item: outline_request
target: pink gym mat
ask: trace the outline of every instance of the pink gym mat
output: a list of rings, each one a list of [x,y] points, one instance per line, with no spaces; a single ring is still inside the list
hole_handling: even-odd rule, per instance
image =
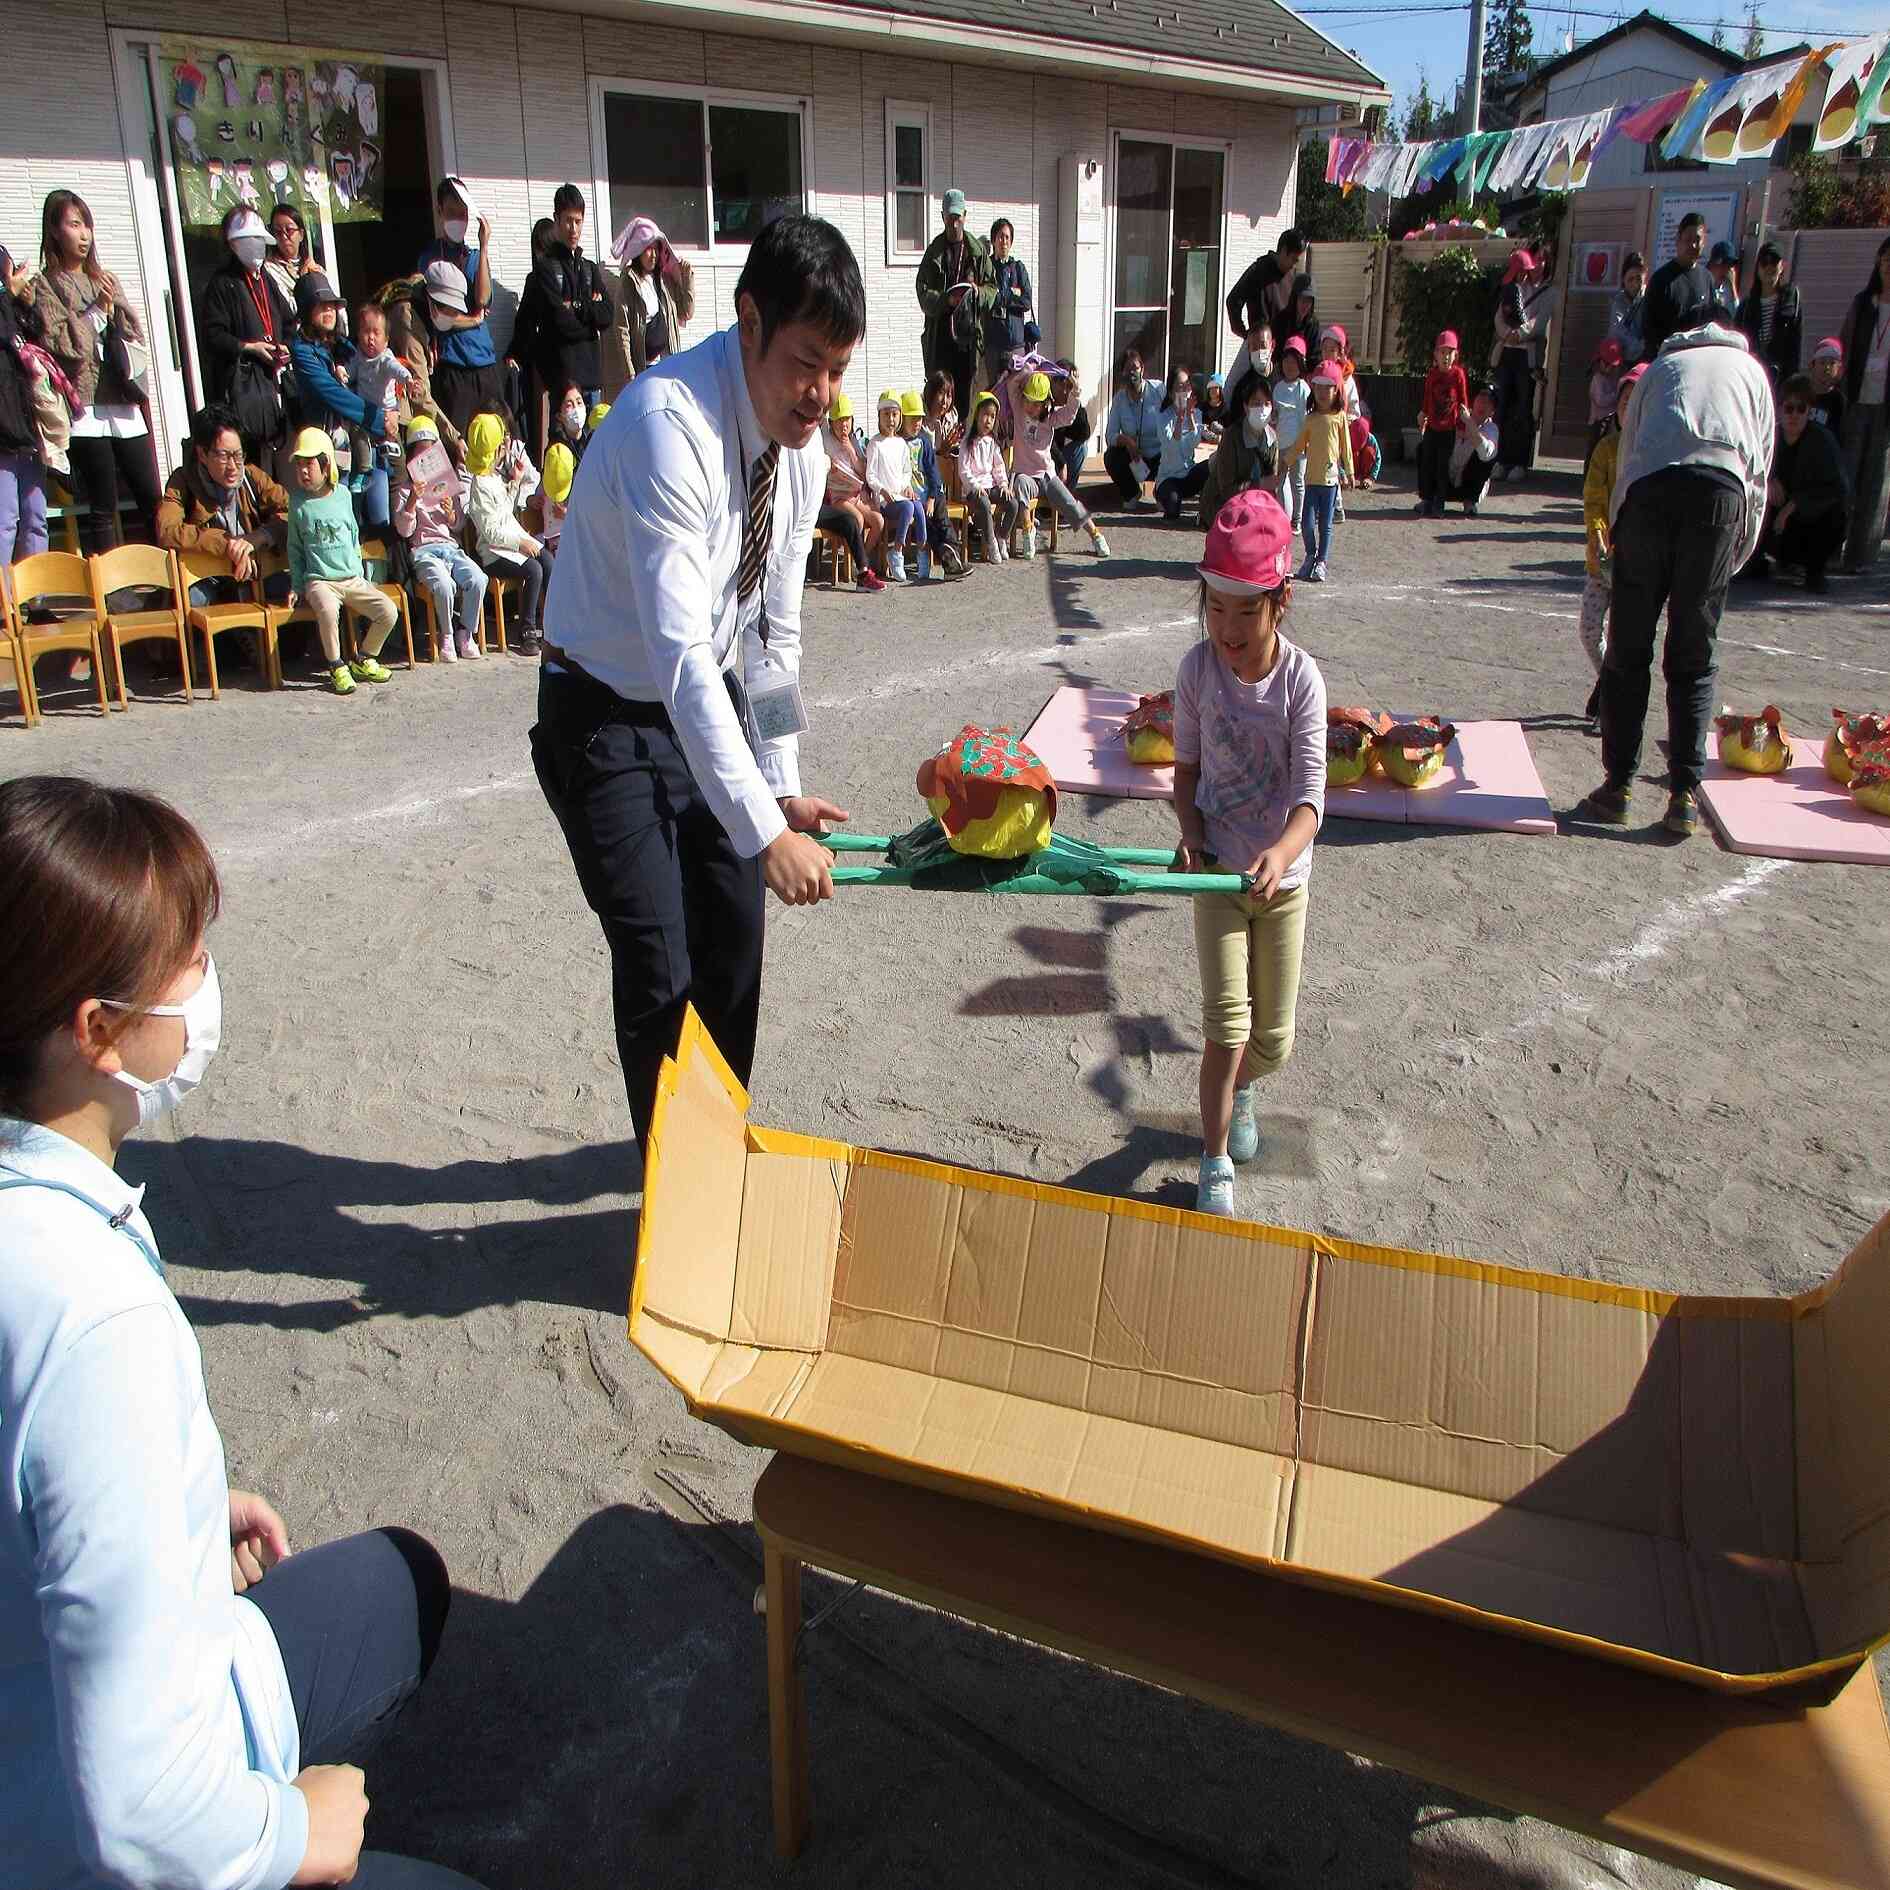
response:
[[[1509,721],[1459,723],[1440,778],[1423,790],[1408,791],[1376,777],[1328,792],[1327,811],[1334,816],[1401,824],[1440,825],[1552,835],[1557,827],[1520,725]],[[1064,686],[1052,695],[1023,738],[1050,770],[1058,787],[1065,791],[1134,798],[1169,798],[1173,790],[1173,768],[1139,766],[1129,761],[1119,728],[1138,698],[1134,693],[1109,688]]]
[[[1718,734],[1709,732],[1709,754],[1700,795],[1724,845],[1732,852],[1788,859],[1890,865],[1890,820],[1859,808],[1846,789],[1827,775],[1821,760],[1824,732],[1814,741],[1794,734],[1795,763],[1780,775],[1762,776],[1731,769],[1718,761]]]

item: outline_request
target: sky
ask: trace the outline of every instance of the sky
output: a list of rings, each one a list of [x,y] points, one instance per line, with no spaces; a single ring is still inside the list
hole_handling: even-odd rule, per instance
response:
[[[1433,0],[1369,0],[1285,0],[1287,4],[1383,76],[1396,96],[1400,117],[1423,71],[1433,96],[1449,100],[1463,75],[1468,38],[1470,5]],[[1780,50],[1822,34],[1822,41],[1861,36],[1890,28],[1890,0],[1761,0],[1761,18],[1781,22],[1767,29],[1766,50]],[[1632,4],[1607,9],[1607,0],[1587,0],[1574,9],[1531,4],[1535,51],[1553,55],[1567,48],[1571,31],[1577,45],[1642,9]],[[1670,6],[1651,9],[1709,39],[1722,0],[1675,0]],[[1742,46],[1747,0],[1725,0],[1725,38],[1736,51]]]

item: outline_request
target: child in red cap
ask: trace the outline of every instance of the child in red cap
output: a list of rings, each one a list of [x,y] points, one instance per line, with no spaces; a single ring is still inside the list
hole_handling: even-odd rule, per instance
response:
[[[1283,1068],[1293,1049],[1312,844],[1323,817],[1326,777],[1326,685],[1313,658],[1279,632],[1290,602],[1292,526],[1270,492],[1237,491],[1219,508],[1207,537],[1198,607],[1204,635],[1181,659],[1175,694],[1175,808],[1181,834],[1175,864],[1182,871],[1229,870],[1252,875],[1249,893],[1197,895],[1193,915],[1202,984],[1204,1045],[1199,1086],[1203,1141],[1196,1211],[1233,1215],[1233,1163],[1251,1161],[1259,1147],[1253,1080]]]
[[[1584,464],[1591,460],[1597,444],[1614,420],[1618,403],[1624,356],[1622,344],[1611,336],[1601,342],[1591,363],[1589,390],[1588,441]]]
[[[1455,330],[1441,330],[1434,345],[1433,363],[1424,380],[1421,401],[1418,458],[1419,500],[1415,510],[1419,516],[1443,516],[1449,491],[1449,463],[1461,418],[1471,400],[1466,377],[1458,360],[1459,338]]]

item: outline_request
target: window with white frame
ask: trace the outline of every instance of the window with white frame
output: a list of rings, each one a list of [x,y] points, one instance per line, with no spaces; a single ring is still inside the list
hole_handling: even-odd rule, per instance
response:
[[[612,229],[636,214],[652,217],[678,251],[746,247],[767,223],[783,214],[805,212],[805,101],[679,88],[642,88],[599,82],[597,116],[606,173],[599,181],[605,204],[599,228]]]
[[[923,255],[929,239],[929,176],[931,149],[929,105],[888,99],[886,103],[886,217],[888,262],[905,259],[916,263]]]

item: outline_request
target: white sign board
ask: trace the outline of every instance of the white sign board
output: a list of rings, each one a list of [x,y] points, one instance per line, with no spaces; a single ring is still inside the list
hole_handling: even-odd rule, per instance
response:
[[[1705,218],[1705,246],[1701,258],[1702,263],[1716,242],[1726,241],[1736,252],[1740,247],[1738,219],[1743,192],[1738,188],[1717,190],[1667,190],[1659,196],[1652,245],[1647,259],[1649,273],[1674,258],[1678,227],[1684,216],[1696,213]]]

